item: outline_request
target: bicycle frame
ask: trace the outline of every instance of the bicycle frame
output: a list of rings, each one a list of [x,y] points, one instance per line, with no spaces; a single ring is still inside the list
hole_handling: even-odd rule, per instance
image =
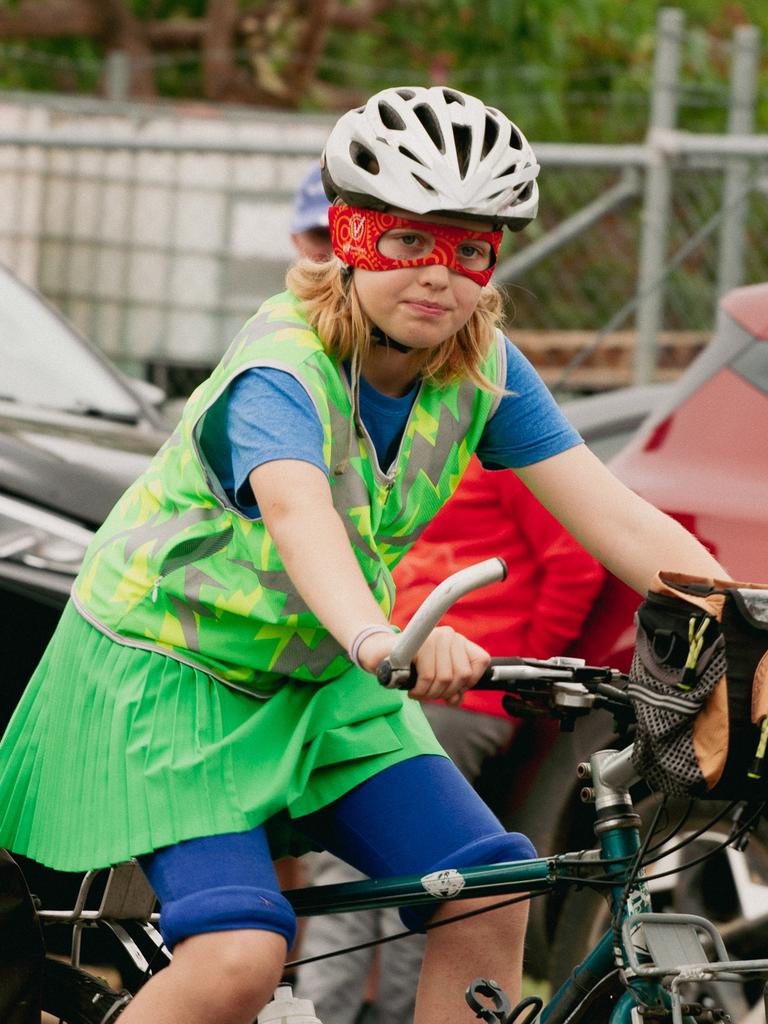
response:
[[[609,931],[541,1010],[537,1024],[565,1024],[569,1021],[591,1019],[583,1006],[596,986],[620,969],[630,989],[618,1000],[610,1016],[610,1024],[636,1024],[640,1019],[634,1009],[637,1003],[663,1010],[671,1004],[673,1024],[684,1024],[680,984],[715,975],[722,980],[739,980],[744,972],[768,977],[768,961],[729,962],[721,940],[709,923],[683,915],[654,915],[642,874],[634,880],[627,900],[625,892],[631,864],[640,847],[639,822],[628,791],[635,777],[631,764],[631,747],[621,751],[601,751],[592,756],[589,766],[580,766],[581,778],[590,778],[596,807],[596,828],[600,852],[580,851],[502,864],[439,871],[425,876],[407,876],[297,889],[285,893],[299,917],[401,906],[422,906],[445,900],[455,901],[460,915],[460,902],[468,898],[532,894],[549,891],[555,885],[609,875],[611,908],[620,915],[616,933]],[[73,911],[40,911],[41,922],[73,925],[72,964],[79,966],[81,929],[102,924],[114,933],[138,971],[147,971],[151,966],[125,925],[135,922],[157,950],[165,950],[155,926],[158,915],[153,913],[154,895],[136,861],[112,867],[99,909],[85,910],[86,899],[98,872],[87,873]],[[702,945],[688,942],[688,962],[660,965],[648,959],[647,940],[638,926],[654,924],[669,932],[674,927],[678,947],[681,936],[690,940],[694,927],[708,931],[717,952],[717,961],[709,961]],[[663,987],[662,980],[672,976],[672,987]]]
[[[554,885],[567,879],[572,880],[576,871],[585,879],[604,870],[594,866],[595,855],[589,850],[496,865],[446,870],[422,877],[416,876],[358,882],[290,891],[285,893],[299,916],[367,910],[393,906],[416,906],[433,903],[436,897],[458,901],[470,898],[524,894],[551,890]],[[616,860],[616,884],[610,888],[613,907],[621,906],[626,882],[626,867],[640,847],[639,820],[633,810],[627,786],[635,778],[628,752],[602,751],[593,757],[591,772],[599,790],[598,815],[602,812],[603,820],[599,823],[600,859]],[[613,936],[609,932],[545,1006],[538,1019],[539,1024],[560,1024],[567,1021],[594,985],[617,968]],[[650,898],[643,882],[639,880],[635,887],[632,908],[635,914],[651,912]],[[620,1001],[611,1017],[612,1024],[629,1024],[634,1000],[628,996]],[[645,1003],[662,1005],[657,983],[641,979],[638,989]],[[613,770],[610,785],[602,775],[609,767]],[[621,967],[627,958],[622,956]]]
[[[501,864],[444,870],[423,876],[407,876],[293,890],[285,893],[299,917],[401,906],[421,906],[439,901],[546,892],[558,884],[605,884],[615,923],[542,1009],[537,1024],[566,1024],[589,1020],[591,995],[618,975],[625,989],[610,1013],[610,1024],[640,1024],[672,1019],[672,1024],[685,1024],[696,1017],[683,1001],[681,986],[708,978],[734,982],[749,977],[768,978],[768,960],[730,962],[719,934],[708,921],[688,915],[653,913],[642,871],[634,869],[642,850],[639,818],[634,810],[629,788],[639,779],[632,766],[632,748],[597,751],[577,772],[587,782],[582,797],[595,804],[598,851],[581,851]],[[122,924],[128,920],[137,921],[156,949],[163,949],[151,912],[154,896],[136,861],[113,868],[99,910],[84,909],[94,872],[86,876],[75,911],[40,911],[41,921],[73,924],[73,964],[79,964],[79,934],[83,927],[103,922],[117,935],[136,966],[145,971],[150,966]],[[466,591],[504,577],[505,567],[499,559],[492,559],[453,575],[436,589],[403,632],[379,680],[386,686],[409,685],[413,655],[448,606]],[[588,670],[609,679],[591,691],[577,681],[583,662],[556,658],[547,663],[513,659],[495,669],[492,678],[542,679],[551,685],[555,705],[575,713],[589,710],[611,690],[609,669]],[[716,960],[710,960],[701,938],[703,932],[714,947]]]
[[[384,907],[431,905],[437,900],[457,902],[457,915],[461,915],[460,901],[470,898],[532,894],[551,890],[554,885],[606,874],[616,876],[609,888],[612,907],[621,911],[621,929],[618,937],[609,931],[542,1009],[538,1024],[564,1024],[580,1011],[581,1005],[600,980],[636,964],[629,986],[644,1004],[661,1009],[670,1002],[670,995],[662,988],[660,976],[643,977],[632,928],[625,927],[630,920],[636,932],[637,918],[652,914],[649,895],[641,876],[634,883],[627,906],[624,898],[629,866],[640,847],[639,819],[635,815],[628,789],[635,777],[628,749],[624,751],[600,751],[593,756],[590,766],[580,766],[580,774],[593,782],[600,852],[582,851],[501,864],[439,871],[425,876],[407,876],[297,889],[284,893],[299,916],[372,910]],[[138,970],[147,970],[150,965],[124,925],[128,921],[136,922],[159,950],[163,943],[155,928],[154,896],[136,861],[113,867],[98,910],[85,910],[88,893],[98,872],[87,873],[74,911],[40,911],[43,923],[70,923],[74,926],[72,963],[79,966],[80,934],[85,927],[103,924],[111,929]],[[633,1024],[635,1000],[628,992],[619,999],[611,1015],[611,1024]],[[672,1020],[682,1024],[682,1014]],[[768,975],[768,961],[763,966]]]
[[[609,930],[542,1009],[536,1024],[565,1024],[572,1019],[590,1020],[582,1005],[600,982],[619,971],[627,988],[610,1014],[610,1024],[639,1024],[640,1020],[653,1020],[653,1011],[677,1024],[689,1020],[680,986],[716,976],[721,981],[740,981],[745,975],[768,978],[768,960],[730,962],[717,929],[704,919],[690,915],[654,913],[642,872],[632,875],[632,865],[641,848],[639,816],[635,813],[629,789],[639,779],[632,765],[632,746],[620,751],[606,750],[595,753],[588,764],[579,766],[580,776],[593,782],[587,796],[594,799],[599,853],[583,851],[502,864],[440,871],[426,876],[409,876],[295,890],[285,893],[299,916],[369,910],[388,906],[418,906],[433,902],[437,898],[459,902],[463,899],[550,891],[554,884],[611,875],[608,888],[611,907],[617,917],[615,929]],[[703,931],[716,952],[716,960],[711,960],[698,936]],[[643,1019],[635,1007],[647,1008]]]

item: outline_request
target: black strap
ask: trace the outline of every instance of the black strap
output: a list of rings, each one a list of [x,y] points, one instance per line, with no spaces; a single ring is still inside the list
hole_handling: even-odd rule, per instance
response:
[[[383,346],[392,348],[399,352],[406,353],[414,351],[413,346],[408,346],[392,338],[386,334],[378,327],[374,326],[372,330],[372,338],[377,346]]]

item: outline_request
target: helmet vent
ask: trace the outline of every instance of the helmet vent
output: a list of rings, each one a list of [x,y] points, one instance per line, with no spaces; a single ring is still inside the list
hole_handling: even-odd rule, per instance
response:
[[[351,141],[349,149],[350,157],[353,163],[357,166],[371,174],[375,175],[379,173],[380,169],[378,161],[372,152],[356,141]]]
[[[503,177],[507,175],[514,174],[517,168],[517,163],[513,163],[508,166],[495,177]]]
[[[386,128],[400,131],[405,130],[406,126],[402,118],[392,106],[384,101],[380,101],[378,105],[378,109],[381,120]]]
[[[468,170],[470,153],[472,141],[472,130],[467,126],[453,124],[452,128],[459,169],[461,178],[464,179]]]
[[[409,89],[404,88],[396,90],[398,96],[402,99],[406,101],[413,99],[415,95],[415,92]]]
[[[417,183],[418,182],[422,187],[430,192],[435,192],[436,190],[427,182],[419,176],[415,174],[411,175]]]
[[[414,113],[419,120],[435,146],[443,155],[445,152],[445,144],[440,127],[434,112],[427,104],[419,104],[413,108]]]
[[[499,131],[496,121],[491,117],[487,115],[485,123],[485,127],[482,150],[482,158],[486,157],[496,142],[498,137]]]
[[[510,147],[517,150],[523,150],[523,144],[522,139],[519,133],[514,127],[513,125],[510,125],[511,130],[510,135]]]
[[[446,103],[458,103],[465,106],[465,100],[462,94],[444,88],[443,95]]]
[[[401,154],[417,163],[422,164],[420,165],[425,166],[423,161],[404,146],[399,146],[398,150]]]

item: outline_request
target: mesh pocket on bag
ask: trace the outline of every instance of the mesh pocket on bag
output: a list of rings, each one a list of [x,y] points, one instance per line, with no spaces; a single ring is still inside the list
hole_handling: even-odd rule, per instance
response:
[[[653,789],[675,796],[691,795],[705,791],[705,780],[698,761],[693,741],[693,726],[696,715],[713,692],[726,670],[724,643],[716,622],[711,619],[706,629],[714,638],[700,654],[696,661],[695,674],[678,664],[671,665],[658,659],[657,636],[649,636],[639,622],[636,649],[630,672],[630,682],[627,691],[633,703],[637,724],[632,760],[636,769]]]
[[[639,656],[635,653],[630,673],[633,682],[628,689],[633,698],[637,724],[632,760],[636,769],[653,789],[672,795],[689,795],[704,790],[704,777],[700,769],[693,744],[693,724],[696,714],[710,695],[726,670],[725,652],[720,648],[701,677],[699,685],[679,698],[688,706],[683,710],[676,710],[669,706],[669,688],[654,677],[646,668]],[[654,695],[662,698],[658,704],[654,700]]]

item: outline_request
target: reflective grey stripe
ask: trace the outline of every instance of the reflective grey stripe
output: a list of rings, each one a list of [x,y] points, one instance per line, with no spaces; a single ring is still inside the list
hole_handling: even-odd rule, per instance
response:
[[[497,374],[496,384],[506,389],[507,369],[508,362],[507,357],[506,339],[501,331],[497,329],[496,336]],[[498,394],[493,396],[493,401],[488,416],[488,420],[494,415],[498,408],[503,395]]]
[[[259,690],[255,684],[250,687],[246,684],[234,683],[212,669],[201,665],[195,661],[165,647],[161,647],[153,642],[131,638],[117,632],[106,625],[86,608],[78,598],[73,585],[71,592],[71,600],[78,613],[92,626],[104,635],[120,645],[162,655],[203,673],[233,690],[259,700],[269,699],[285,683],[276,679],[274,688],[269,690]]]
[[[161,547],[180,532],[200,523],[216,519],[224,514],[220,508],[205,508],[196,506],[186,509],[183,513],[174,510],[169,517],[167,507],[159,511],[143,524],[129,527],[110,535],[97,547],[93,549],[93,554],[105,547],[117,543],[121,538],[126,538],[125,555],[129,559],[139,547],[152,540],[157,541],[157,547]]]
[[[229,523],[225,529],[217,533],[183,539],[175,546],[171,550],[161,562],[160,576],[162,577],[180,568],[213,555],[227,547],[234,537],[234,527]]]
[[[350,514],[351,509],[370,506],[372,500],[364,480],[356,468],[349,463],[345,472],[332,478],[331,485],[332,498],[335,509],[341,518],[350,543],[374,561],[378,561],[380,555],[371,546],[367,538],[361,534],[357,524]],[[334,402],[329,400],[328,404],[332,442],[332,452],[331,467],[337,466],[348,456],[356,456],[359,440],[355,429],[350,430],[350,417],[344,415]],[[345,447],[350,444],[350,433],[352,452]]]
[[[168,594],[168,598],[179,620],[185,639],[186,647],[191,651],[199,651],[198,629],[195,615],[203,618],[216,619],[215,612],[200,600],[200,589],[204,585],[226,591],[227,587],[210,576],[194,565],[188,565],[182,563],[176,568],[185,568],[184,585],[184,601],[172,593]]]
[[[201,650],[198,640],[197,628],[194,615],[195,610],[188,600],[183,601],[173,594],[169,594],[168,600],[174,611],[181,627],[184,636],[186,649],[192,652]]]
[[[295,632],[269,671],[276,672],[290,676],[302,666],[319,675],[339,656],[343,654],[346,658],[346,653],[333,636],[327,634],[314,649],[310,649],[296,632]]]
[[[219,363],[219,367],[222,371],[227,369],[235,362],[243,347],[251,342],[281,329],[303,330],[315,336],[310,326],[298,316],[294,319],[287,320],[283,319],[270,321],[268,317],[269,310],[265,310],[245,323],[230,345]]]
[[[283,570],[267,570],[256,568],[255,572],[263,586],[269,590],[288,595],[281,613],[284,616],[298,614],[306,614],[309,610],[307,605],[296,590],[288,574]]]
[[[465,436],[470,422],[477,389],[473,382],[464,381],[459,389],[457,402],[458,420],[444,402],[439,406],[440,418],[434,445],[416,431],[413,436],[413,441],[406,469],[401,485],[401,509],[405,512],[409,491],[420,474],[424,474],[436,488],[454,444],[460,443]],[[409,534],[379,534],[378,540],[385,543],[402,545],[416,540],[428,524],[424,523]],[[430,475],[429,467],[439,467],[439,473]]]

